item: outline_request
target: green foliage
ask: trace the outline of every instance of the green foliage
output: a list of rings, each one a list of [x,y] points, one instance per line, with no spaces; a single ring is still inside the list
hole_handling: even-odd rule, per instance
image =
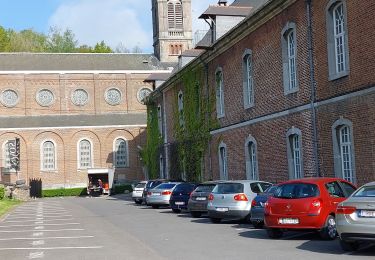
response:
[[[68,29],[66,30],[62,33],[60,29],[56,27],[51,27],[49,33],[47,43],[47,48],[48,52],[57,53],[68,53],[75,52],[77,45],[78,41],[75,39],[75,35],[72,31]]]
[[[106,45],[104,41],[100,41],[102,42],[96,44],[94,48],[93,52],[98,53],[113,53],[112,49],[108,46]]]
[[[10,39],[8,31],[6,31],[1,25],[0,27],[0,52],[8,52],[10,48]]]
[[[71,189],[59,188],[61,189],[42,190],[42,197],[53,197],[72,196],[76,196],[87,195],[87,189],[85,188],[69,188]]]
[[[0,187],[0,200],[3,200],[5,195],[5,188],[4,187]]]
[[[159,129],[158,122],[157,108],[156,104],[152,101],[148,99],[147,106],[147,111],[148,115],[147,118],[147,141],[146,146],[141,152],[141,157],[148,171],[148,177],[151,179],[157,178],[159,175],[159,152],[161,148],[162,140]]]
[[[46,47],[47,37],[43,34],[35,32],[31,29],[27,29],[19,32],[16,32],[12,30],[7,31],[9,39],[9,43],[8,50],[10,52],[42,52],[44,51]]]
[[[131,184],[118,184],[120,185],[115,185],[113,188],[115,194],[121,194],[125,192],[126,189],[127,191],[132,192],[133,190]]]

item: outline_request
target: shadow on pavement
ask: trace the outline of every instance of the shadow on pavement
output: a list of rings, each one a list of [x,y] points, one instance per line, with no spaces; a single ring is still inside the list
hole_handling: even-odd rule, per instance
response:
[[[310,240],[303,243],[299,246],[295,247],[298,249],[317,253],[328,254],[341,255],[345,253],[340,247],[338,239],[334,241],[326,241],[315,239],[317,240]],[[367,243],[364,243],[358,251],[349,253],[350,255],[357,256],[375,256],[375,245],[373,244],[371,245]]]

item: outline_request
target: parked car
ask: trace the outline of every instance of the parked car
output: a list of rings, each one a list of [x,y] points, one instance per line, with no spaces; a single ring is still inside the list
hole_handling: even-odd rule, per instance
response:
[[[173,212],[177,213],[181,212],[182,209],[187,209],[187,207],[190,195],[195,188],[196,188],[197,184],[191,183],[181,183],[177,185],[176,186],[172,192],[170,199],[170,206]]]
[[[265,208],[265,223],[269,237],[274,238],[280,238],[285,230],[314,230],[319,231],[322,239],[335,239],[337,235],[335,216],[337,205],[351,195],[356,189],[354,185],[342,179],[334,178],[308,178],[306,179],[293,180],[278,185],[278,187],[273,196],[268,199]]]
[[[205,182],[198,185],[195,190],[191,193],[188,203],[188,210],[189,210],[192,217],[199,217],[203,214],[207,213],[207,209],[208,199],[210,194],[218,182],[219,181],[208,181],[210,182]]]
[[[338,205],[336,213],[336,224],[341,246],[346,251],[352,251],[357,250],[361,241],[375,241],[375,182],[371,182],[361,187],[346,200]]]
[[[143,192],[147,183],[147,181],[140,181],[142,182],[138,182],[136,186],[134,188],[132,194],[132,198],[136,204],[142,204],[143,200]]]
[[[148,191],[154,188],[162,183],[168,182],[168,180],[164,179],[154,179],[152,180],[148,180],[143,191],[143,203],[144,201],[147,205],[146,199]]]
[[[154,208],[158,208],[161,206],[169,206],[169,203],[172,192],[176,186],[180,182],[169,182],[165,183],[162,183],[147,192],[146,203]]]
[[[262,228],[264,224],[264,207],[269,197],[273,195],[277,188],[277,185],[273,185],[268,188],[262,193],[260,193],[252,200],[251,205],[250,216],[250,220],[254,227],[257,228]]]
[[[250,216],[251,202],[257,194],[263,192],[273,184],[265,182],[250,180],[239,180],[237,181],[228,181],[222,182],[217,184],[209,196],[209,201],[207,206],[208,214],[210,218],[213,223],[219,223],[223,219],[242,219],[250,222]]]

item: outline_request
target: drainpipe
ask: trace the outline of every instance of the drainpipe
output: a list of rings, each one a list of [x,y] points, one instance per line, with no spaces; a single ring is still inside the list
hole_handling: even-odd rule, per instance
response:
[[[312,119],[312,124],[313,146],[313,153],[315,164],[315,171],[317,177],[322,177],[320,169],[318,143],[317,117],[315,104],[316,100],[316,86],[315,73],[314,64],[313,41],[312,18],[312,0],[306,0],[306,8],[307,26],[308,60],[309,64],[310,82],[311,95],[310,102],[310,107]]]

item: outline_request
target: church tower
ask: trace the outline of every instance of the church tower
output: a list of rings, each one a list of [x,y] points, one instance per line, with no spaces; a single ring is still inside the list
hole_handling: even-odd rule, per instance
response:
[[[153,35],[153,44],[155,56],[163,63],[178,63],[178,56],[184,51],[192,48],[192,28],[191,5],[191,0],[152,0]]]

